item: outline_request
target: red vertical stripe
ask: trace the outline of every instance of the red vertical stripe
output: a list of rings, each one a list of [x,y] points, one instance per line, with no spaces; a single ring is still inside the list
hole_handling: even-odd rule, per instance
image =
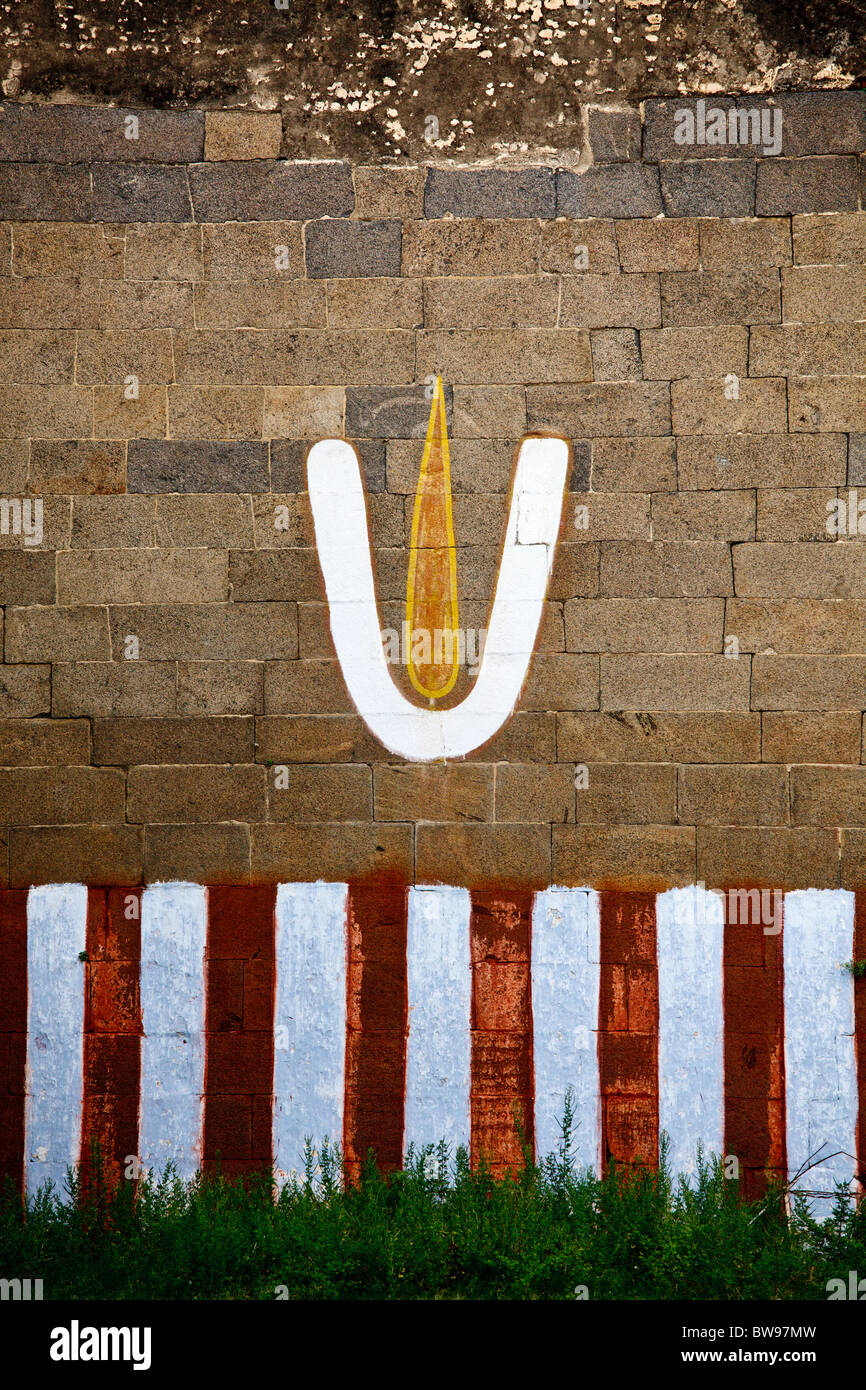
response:
[[[601,893],[600,936],[599,1068],[602,1111],[602,1163],[657,1165],[658,1159],[658,1003],[657,940],[654,893],[606,891]]]
[[[857,1173],[862,1192],[866,1193],[866,976],[854,976],[855,1026],[855,1050],[859,1099],[857,1137],[857,1152],[858,1158]],[[858,891],[855,895],[855,916],[853,958],[855,962],[866,959],[866,895]]]
[[[83,1090],[81,1157],[84,1179],[88,1178],[96,1145],[100,1152],[105,1180],[112,1184],[123,1178],[138,1149],[141,1016],[139,980],[140,966],[140,888],[89,889],[86,934]]]
[[[532,892],[477,891],[472,894],[471,935],[472,981],[471,1116],[471,1153],[476,1164],[484,1154],[493,1172],[500,1174],[522,1164],[521,1134],[531,1153],[534,1143],[531,975],[530,969]]]
[[[374,1149],[379,1166],[385,1171],[402,1165],[407,1023],[407,891],[405,885],[389,883],[351,886],[349,895],[348,922],[346,1071],[344,1119],[344,1154],[348,1176],[356,1180],[369,1149]]]
[[[275,886],[257,887],[214,886],[208,889],[208,923],[204,1142],[204,1169],[235,1177],[268,1167],[272,1161],[273,1069],[275,974]]]
[[[768,1172],[780,1178],[786,1175],[785,1089],[784,1084],[783,963],[782,934],[765,934],[761,923],[726,921],[724,943],[725,1073],[725,1150],[739,1159],[742,1190],[748,1198],[765,1192]],[[739,910],[726,916],[752,915]]]
[[[0,1184],[9,1177],[20,1191],[23,1185],[27,1004],[27,890],[1,890],[0,895]]]

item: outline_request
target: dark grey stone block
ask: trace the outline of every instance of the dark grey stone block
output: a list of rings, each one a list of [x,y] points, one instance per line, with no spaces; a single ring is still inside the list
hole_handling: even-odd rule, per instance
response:
[[[724,217],[748,217],[754,214],[755,196],[756,162],[743,160],[699,160],[665,162],[659,165],[664,212],[669,216]]]
[[[346,217],[354,210],[354,190],[350,166],[343,162],[263,161],[214,162],[189,165],[189,178],[196,221],[204,222],[264,220],[306,220],[325,217]]]
[[[592,217],[623,218],[658,216],[662,211],[658,168],[636,162],[605,165],[594,165],[583,174],[561,169],[557,172],[557,192],[556,215],[575,218]]]
[[[470,170],[432,168],[428,170],[424,198],[424,210],[426,218],[438,218],[448,215],[463,218],[551,218],[555,216],[555,175],[553,169],[538,167],[522,169],[492,169]]]
[[[858,210],[858,162],[855,156],[832,155],[797,159],[764,159],[758,161],[755,213],[760,216],[769,216]]]
[[[306,460],[309,450],[315,441],[273,440],[271,444],[271,486],[274,493],[307,491]],[[360,457],[366,490],[370,493],[384,493],[386,455],[385,442],[381,439],[350,439]]]
[[[96,221],[119,222],[189,222],[193,220],[187,180],[186,169],[178,165],[126,165],[105,163],[93,165],[92,219]]]
[[[775,94],[771,103],[782,111],[782,154],[787,157],[798,157],[811,154],[861,153],[866,147],[866,90],[830,90],[815,92],[794,92]],[[746,99],[740,98],[740,106]]]
[[[866,433],[849,433],[848,438],[848,456],[847,479],[848,485],[866,485]]]
[[[86,165],[61,166],[45,163],[13,163],[0,164],[0,215],[10,220],[29,221],[89,221],[91,216],[90,170]]]
[[[590,105],[587,109],[587,117],[590,148],[594,163],[617,162],[641,158],[641,122],[639,110],[632,108],[608,108]]]
[[[396,219],[370,222],[326,219],[309,223],[305,230],[305,265],[309,278],[399,277],[401,270],[402,242],[402,223]]]
[[[425,439],[430,415],[431,405],[425,382],[406,386],[376,387],[372,388],[350,387],[346,389],[345,427],[347,436],[362,439]],[[453,395],[451,386],[443,383],[447,427],[451,432]]]
[[[222,492],[263,493],[270,491],[267,443],[256,441],[172,441],[137,439],[129,441],[127,464],[127,490],[131,493],[218,493]]]
[[[202,159],[203,154],[205,121],[204,112],[131,109],[107,106],[89,108],[66,105],[42,105],[2,103],[0,107],[0,160],[36,160],[78,163],[97,161],[181,163]],[[126,138],[135,127],[126,119],[134,116],[138,124],[138,139]]]
[[[571,440],[571,456],[572,466],[567,489],[572,492],[587,492],[590,487],[592,452],[591,440]]]

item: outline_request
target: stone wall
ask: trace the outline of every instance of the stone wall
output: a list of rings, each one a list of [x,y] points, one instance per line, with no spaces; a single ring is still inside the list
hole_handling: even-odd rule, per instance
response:
[[[677,110],[698,111],[694,99],[649,100],[639,109],[586,108],[581,158],[508,169],[288,162],[277,115],[4,104],[0,114],[0,494],[8,503],[0,548],[4,664],[0,673],[0,883],[17,888],[37,881],[250,883],[392,874],[404,880],[529,887],[556,883],[653,890],[683,883],[860,886],[866,857],[861,728],[866,699],[866,557],[853,494],[866,483],[866,214],[861,209],[866,93],[850,91],[739,98],[739,108],[782,112],[782,147],[677,144]],[[365,729],[335,662],[305,487],[308,444],[330,434],[355,440],[363,462],[383,627],[399,628],[405,609],[409,533],[434,373],[443,377],[451,442],[461,624],[483,629],[495,580],[516,448],[525,432],[559,433],[572,444],[568,497],[539,642],[517,713],[493,741],[461,762],[417,765],[390,754]],[[855,524],[838,542],[826,525],[837,495]],[[26,536],[27,499],[43,500],[43,537]],[[727,114],[738,98],[709,99]]]

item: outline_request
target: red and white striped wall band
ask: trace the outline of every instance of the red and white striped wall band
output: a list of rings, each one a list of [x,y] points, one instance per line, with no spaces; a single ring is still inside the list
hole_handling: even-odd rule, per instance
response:
[[[719,896],[698,887],[655,894],[554,887],[542,892],[323,882],[251,887],[211,887],[178,882],[136,889],[54,885],[0,892],[0,1167],[31,1192],[50,1177],[62,1189],[67,1164],[88,1163],[95,1140],[114,1172],[175,1165],[182,1177],[216,1166],[233,1175],[273,1162],[280,1180],[301,1168],[305,1138],[338,1140],[353,1173],[371,1146],[384,1166],[399,1166],[409,1142],[462,1144],[501,1172],[521,1158],[516,1122],[539,1157],[556,1149],[566,1090],[573,1092],[575,1159],[598,1170],[609,1160],[654,1164],[664,1130],[674,1172],[693,1173],[697,1148],[737,1156],[747,1190],[759,1191],[768,1171],[792,1175],[818,1150],[833,1157],[803,1177],[801,1186],[819,1190],[859,1178],[858,1136],[866,1134],[866,984],[850,966],[866,954],[866,913],[853,892],[790,891],[774,915],[728,911]]]

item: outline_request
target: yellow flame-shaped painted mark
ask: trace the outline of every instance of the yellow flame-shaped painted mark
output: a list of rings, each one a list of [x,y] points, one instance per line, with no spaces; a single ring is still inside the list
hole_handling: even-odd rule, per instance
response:
[[[441,699],[453,689],[459,673],[457,574],[452,504],[449,449],[444,396],[441,379],[437,376],[414,506],[408,576],[406,610],[409,678],[416,691],[431,700]]]

